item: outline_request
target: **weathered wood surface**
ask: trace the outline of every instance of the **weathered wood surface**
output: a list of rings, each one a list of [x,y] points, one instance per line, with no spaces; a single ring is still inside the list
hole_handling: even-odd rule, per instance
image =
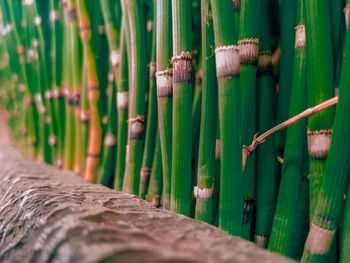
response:
[[[269,253],[242,239],[230,236],[214,227],[177,214],[154,208],[146,202],[132,195],[114,191],[99,185],[92,185],[70,172],[64,172],[52,167],[26,159],[5,140],[0,140],[0,262],[36,262],[163,262],[292,262],[289,260]]]
[[[88,184],[81,178],[71,173],[61,171],[52,167],[34,162],[26,159],[13,148],[7,145],[0,145],[0,262],[145,262],[290,262],[290,261],[257,248],[254,244],[228,235],[214,227],[177,214],[154,208],[146,202],[132,195],[114,191],[99,185]]]

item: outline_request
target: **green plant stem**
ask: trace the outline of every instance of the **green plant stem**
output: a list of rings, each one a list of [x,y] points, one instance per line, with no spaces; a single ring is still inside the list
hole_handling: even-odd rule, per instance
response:
[[[350,75],[350,31],[347,29],[343,56],[342,69],[340,80],[339,100],[336,111],[334,123],[334,130],[325,168],[324,174],[322,180],[321,188],[318,192],[317,200],[317,204],[312,214],[312,219],[310,231],[307,240],[305,244],[303,256],[301,262],[329,262],[329,257],[340,217],[344,204],[344,195],[346,192],[349,179],[349,173],[348,173],[350,166],[349,157],[350,138],[346,135],[350,133],[349,119],[349,115],[347,114],[350,110],[350,91],[348,88],[350,84],[349,73]],[[320,235],[318,239],[312,238],[316,235]]]
[[[294,29],[296,21],[296,14],[297,2],[294,0],[285,0],[281,1],[280,8],[280,47],[281,53],[279,63],[279,85],[278,100],[276,122],[279,123],[287,119],[289,112],[288,108],[289,108],[290,95],[292,87],[291,85],[293,76],[292,77],[293,68],[294,46],[295,33]],[[282,157],[285,141],[286,131],[282,131],[277,133],[275,137],[275,145],[278,155]]]
[[[114,183],[114,188],[117,190],[122,190],[123,186],[123,182],[125,170],[125,163],[128,128],[127,120],[128,118],[128,102],[124,105],[125,101],[122,105],[124,107],[119,107],[120,100],[125,96],[128,97],[129,84],[128,79],[128,63],[127,48],[126,19],[125,14],[122,21],[121,39],[120,40],[121,43],[120,48],[121,56],[120,71],[118,75],[119,81],[117,87],[118,91],[117,102],[118,120],[117,143],[118,141],[117,150],[116,171]]]
[[[349,185],[347,193],[345,210],[344,215],[344,219],[343,226],[344,224],[343,234],[341,238],[343,239],[342,241],[341,254],[341,258],[340,262],[344,263],[350,261],[350,185]]]
[[[117,117],[116,101],[117,89],[114,83],[114,76],[112,72],[109,75],[109,84],[107,92],[108,97],[109,101],[108,112],[108,121],[106,125],[106,133],[104,139],[104,153],[100,168],[99,181],[101,184],[109,187],[113,185],[113,180],[115,172],[116,147]]]
[[[64,150],[63,167],[66,170],[73,170],[74,168],[75,139],[74,134],[75,121],[74,104],[72,100],[71,101],[73,90],[73,77],[74,79],[73,70],[73,63],[74,53],[73,49],[75,42],[73,38],[74,36],[73,29],[74,25],[74,19],[70,20],[69,12],[75,12],[75,8],[73,4],[69,5],[67,1],[65,8],[65,40],[66,44],[65,49],[69,57],[65,61],[65,68],[63,84],[64,84],[63,91],[66,101],[65,105],[66,105],[65,132]]]
[[[157,76],[157,93],[158,115],[158,122],[160,141],[162,156],[163,187],[162,204],[163,208],[169,210],[170,206],[171,189],[172,159],[172,144],[173,122],[173,87],[171,81],[172,79],[172,72],[170,68],[170,62],[172,50],[172,23],[171,0],[157,0],[157,52],[156,56],[157,64],[157,75],[168,70],[169,75],[165,75],[162,77],[170,82],[167,86],[160,82],[162,76]]]
[[[159,131],[157,131],[156,138],[156,142],[154,156],[152,167],[151,176],[148,191],[144,191],[148,193],[146,196],[146,200],[150,202],[155,206],[158,207],[160,206],[160,202],[163,190],[162,168],[162,156],[160,139],[159,135]]]
[[[306,129],[307,121],[304,119],[297,123],[288,127],[287,132],[281,178],[276,209],[271,234],[269,246],[270,251],[294,258],[296,256],[295,251],[291,250],[291,245],[297,241],[293,240],[294,224],[296,218],[298,203],[298,194],[302,181],[302,177],[307,175],[308,171],[306,163],[307,161],[304,154],[306,146]],[[306,75],[306,69],[305,46],[295,48],[293,65],[294,65],[292,88],[289,111],[289,117],[292,117],[304,110],[307,106]],[[303,0],[298,1],[298,17],[297,22],[299,26],[304,24],[303,5]]]
[[[150,76],[149,79],[149,85],[147,119],[145,134],[145,143],[142,164],[141,172],[140,177],[141,177],[140,184],[140,195],[144,200],[147,193],[151,172],[154,155],[156,141],[155,133],[156,135],[158,118],[157,117],[157,96],[156,75],[155,77],[156,69],[156,55],[157,39],[156,35],[157,31],[153,30],[152,46],[151,53],[151,57],[149,67]],[[152,23],[153,27],[156,27],[157,22],[156,20],[156,16],[154,16],[153,21],[149,19],[147,23]],[[153,9],[152,13],[157,14],[156,10],[157,6],[155,2],[152,6],[154,10]]]
[[[214,46],[214,33],[210,2],[209,0],[201,0],[201,7],[202,35],[202,64],[203,76],[201,84],[202,94],[200,130],[198,165],[197,183],[200,190],[204,190],[205,189],[211,191],[211,196],[208,198],[197,197],[196,202],[196,207],[195,218],[208,223],[213,224],[216,216],[217,202],[217,189],[216,184],[218,184],[217,164],[215,160],[215,147],[217,128],[217,88],[217,81],[214,73],[215,71],[215,57],[213,56],[211,47]]]
[[[190,215],[191,183],[191,162],[192,144],[191,140],[192,134],[192,129],[191,125],[192,119],[191,113],[192,109],[192,83],[191,79],[192,73],[192,57],[190,53],[191,49],[191,2],[184,0],[172,0],[172,8],[173,56],[172,60],[173,64],[173,115],[172,160],[171,195],[170,210],[188,216]]]
[[[275,208],[277,196],[275,189],[277,189],[277,161],[274,154],[274,136],[269,142],[262,147],[258,149],[256,160],[256,212],[255,235],[255,240],[258,246],[266,248],[269,240],[273,220],[275,212]],[[259,59],[258,64],[257,87],[257,130],[261,132],[268,130],[275,125],[275,83],[273,77],[271,32],[268,19],[268,6],[271,0],[263,0],[261,3],[261,26]]]
[[[116,85],[113,85],[114,81],[117,85],[117,81],[120,63],[120,52],[119,48],[120,42],[120,21],[121,11],[120,7],[115,9],[120,12],[113,15],[113,4],[121,6],[119,1],[100,1],[103,16],[105,24],[105,31],[106,31],[109,48],[110,62],[112,73],[108,76],[109,80],[109,84],[107,89],[108,105],[108,109],[106,129],[104,140],[104,151],[103,158],[100,169],[100,182],[106,186],[111,186],[115,171],[116,149],[117,124],[116,91]]]
[[[333,97],[334,93],[334,74],[331,37],[330,18],[329,14],[323,6],[328,5],[328,1],[312,1],[305,1],[306,19],[305,18],[307,46],[306,44],[307,75],[308,85],[308,106],[313,106]],[[309,134],[308,135],[308,143],[310,159],[310,170],[309,174],[310,184],[310,215],[312,216],[316,206],[318,194],[322,183],[329,145],[327,149],[325,144],[313,142],[323,135],[318,132],[322,132],[329,133],[325,135],[330,140],[333,118],[333,109],[327,109],[316,114],[310,117],[308,123]],[[321,148],[321,151],[314,151],[315,148]],[[319,54],[323,54],[321,57]]]
[[[243,211],[243,188],[242,165],[242,155],[240,147],[240,138],[241,100],[238,74],[233,74],[223,77],[218,75],[218,60],[216,59],[218,82],[219,114],[219,124],[221,145],[220,150],[220,185],[218,215],[218,224],[221,229],[233,235],[240,236],[241,234]],[[235,25],[233,1],[228,0],[211,0],[213,16],[215,43],[216,48],[233,45],[237,43],[238,35]]]
[[[128,168],[125,172],[129,174],[129,180],[130,180],[128,192],[138,195],[139,191],[140,173],[142,162],[144,135],[145,93],[146,89],[147,55],[147,46],[142,44],[146,41],[145,21],[143,16],[142,1],[140,0],[133,0],[131,1],[124,1],[125,9],[128,14],[129,19],[130,37],[131,71],[129,76],[130,84],[128,134],[129,155],[128,162]]]
[[[344,7],[343,5],[344,1],[340,0],[330,1],[330,8],[331,28],[333,53],[334,67],[334,75],[335,81],[334,79],[335,88],[339,88],[340,74],[341,73],[342,57],[344,41],[345,31],[345,22],[343,9]]]
[[[238,43],[240,50],[240,85],[242,93],[242,120],[246,120],[242,124],[242,128],[241,132],[242,136],[242,143],[244,144],[256,133],[256,86],[257,60],[258,52],[247,59],[242,60],[242,50],[248,48],[252,45],[259,50],[260,22],[261,24],[260,16],[261,2],[258,1],[245,0],[241,2],[240,21],[240,40]],[[245,181],[244,185],[245,191],[244,195],[245,201],[242,230],[242,237],[249,240],[251,239],[252,224],[255,201],[255,180],[256,172],[255,155],[252,155],[248,162],[244,171],[244,175]]]
[[[87,77],[87,84],[89,103],[90,119],[88,150],[85,168],[85,179],[91,183],[95,182],[96,171],[99,161],[99,157],[101,149],[102,130],[101,125],[101,119],[99,105],[100,93],[96,59],[94,50],[92,46],[92,34],[89,13],[87,9],[86,2],[83,0],[77,0],[78,20],[79,21],[80,35],[83,45],[84,57],[86,65]]]

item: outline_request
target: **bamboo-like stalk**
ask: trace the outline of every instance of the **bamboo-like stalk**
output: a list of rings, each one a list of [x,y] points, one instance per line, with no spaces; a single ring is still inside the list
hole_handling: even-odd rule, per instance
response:
[[[36,123],[38,131],[37,151],[35,157],[42,161],[48,160],[48,154],[49,150],[48,143],[48,139],[46,119],[46,110],[43,98],[44,96],[44,85],[42,77],[40,73],[40,56],[42,60],[42,57],[37,48],[39,43],[37,39],[37,29],[34,20],[36,16],[36,7],[34,2],[30,3],[30,2],[23,6],[23,18],[27,26],[23,31],[27,37],[25,39],[24,48],[27,52],[28,62],[28,83],[32,91],[34,100],[36,105],[38,120]],[[32,46],[34,42],[35,46]]]
[[[191,42],[191,2],[184,0],[172,0],[172,12],[173,52],[172,62],[173,66],[173,118],[172,151],[171,190],[171,195],[170,210],[188,216],[190,215],[191,181],[191,162],[192,144],[191,139],[192,133],[191,124],[192,120],[191,116],[192,108],[192,67]]]
[[[158,115],[158,125],[162,155],[163,187],[162,204],[163,208],[169,210],[170,207],[172,174],[172,146],[173,124],[173,73],[170,67],[170,62],[172,51],[172,21],[171,0],[157,0],[157,49],[156,59],[157,61],[157,71],[156,75],[157,79],[157,93]]]
[[[322,180],[322,186],[317,197],[317,204],[313,212],[310,230],[305,244],[303,256],[301,262],[329,262],[329,253],[331,250],[338,224],[344,204],[344,194],[346,194],[349,177],[350,160],[349,155],[350,139],[347,135],[350,131],[350,126],[344,124],[349,122],[349,118],[350,106],[349,102],[350,98],[350,91],[348,88],[350,84],[349,73],[350,75],[350,31],[348,27],[346,37],[343,56],[342,69],[340,80],[339,101],[337,107],[334,123],[334,130],[325,168],[325,171]]]
[[[289,111],[288,112],[289,106],[292,80],[294,49],[294,40],[295,34],[294,29],[296,21],[296,14],[297,2],[294,0],[285,0],[280,2],[280,48],[281,52],[279,64],[279,85],[278,100],[276,121],[279,123],[287,119]],[[285,142],[285,131],[280,131],[276,136],[275,143],[278,156],[282,156]]]
[[[113,8],[113,4],[120,5],[120,1],[100,1],[102,11],[105,23],[105,29],[109,47],[110,64],[113,72],[108,76],[109,80],[109,84],[107,89],[108,105],[108,109],[106,129],[104,140],[104,151],[103,158],[100,169],[101,172],[100,177],[100,181],[103,185],[110,186],[115,173],[116,147],[117,118],[116,95],[116,85],[112,84],[117,82],[119,66],[120,66],[120,52],[119,48],[120,36],[120,20],[121,12],[117,8],[118,13],[114,15],[112,12]]]
[[[200,130],[198,165],[197,186],[195,186],[194,194],[196,198],[196,205],[195,218],[214,225],[217,206],[217,187],[218,183],[217,164],[215,160],[215,153],[217,126],[217,83],[215,75],[215,58],[212,54],[211,46],[214,46],[214,36],[213,21],[211,11],[210,0],[201,0],[202,42],[202,69],[203,75],[201,83],[202,95]]]
[[[75,14],[76,11],[75,6],[66,1],[64,8],[65,14],[65,47],[64,51],[67,52],[68,56],[64,62],[64,74],[62,82],[63,84],[63,89],[62,91],[65,98],[65,103],[66,107],[65,114],[65,126],[64,147],[63,168],[66,170],[74,170],[74,155],[75,151],[74,148],[75,144],[74,131],[75,120],[74,107],[74,102],[71,95],[73,92],[73,63],[73,47],[76,41],[73,40],[74,34],[72,33],[76,17]]]
[[[51,90],[49,83],[48,65],[47,46],[47,42],[44,38],[44,28],[45,19],[40,13],[40,8],[47,7],[47,2],[39,6],[36,2],[33,5],[35,17],[33,22],[35,26],[35,37],[32,41],[33,48],[37,50],[39,57],[39,70],[41,97],[41,102],[44,106],[45,110],[45,118],[43,128],[43,138],[44,156],[43,160],[48,163],[52,163],[55,158],[56,152],[56,139],[54,133],[53,122],[56,121],[53,115],[51,99],[52,99]]]
[[[293,227],[296,220],[297,209],[299,200],[298,195],[302,182],[302,177],[307,174],[305,163],[306,162],[304,153],[306,148],[306,130],[307,120],[305,119],[295,124],[288,127],[287,131],[284,156],[282,167],[282,173],[278,197],[269,246],[270,251],[295,258],[297,253],[291,249],[293,244],[300,241],[292,239],[293,233],[298,231]],[[305,53],[305,43],[306,45],[303,6],[303,0],[298,1],[298,8],[296,34],[296,38],[294,56],[294,67],[292,88],[289,111],[290,118],[302,111],[307,105],[307,92],[305,83],[306,77],[305,72],[306,68]]]
[[[95,53],[92,46],[92,37],[89,13],[87,9],[86,2],[83,0],[76,0],[78,13],[78,18],[80,31],[80,35],[83,45],[87,74],[87,85],[91,119],[90,120],[88,150],[85,168],[85,179],[92,183],[95,182],[96,169],[98,165],[101,146],[102,131],[101,126],[101,120],[99,106],[100,91],[99,90],[99,82],[97,72]]]
[[[116,86],[114,82],[114,75],[111,71],[109,74],[109,84],[107,89],[108,103],[109,104],[108,109],[108,120],[106,126],[106,133],[104,139],[104,152],[103,159],[100,166],[100,171],[98,177],[98,181],[103,185],[108,186],[112,186],[115,172],[116,148],[117,140],[116,142],[117,121],[117,117],[116,100],[117,90]]]
[[[334,65],[334,80],[335,88],[339,88],[340,75],[341,71],[342,61],[342,57],[344,41],[345,31],[345,22],[343,9],[344,1],[340,0],[330,1],[330,11],[331,25],[332,45]]]
[[[152,41],[151,56],[149,66],[149,70],[150,74],[149,79],[148,107],[147,114],[147,120],[145,134],[145,142],[142,165],[141,169],[140,178],[140,188],[139,193],[142,198],[145,199],[147,193],[151,175],[156,141],[156,137],[157,125],[158,120],[157,115],[157,98],[156,73],[156,55],[157,39],[156,35],[158,30],[153,29],[153,36]],[[156,0],[152,3],[153,10],[149,12],[155,13],[153,14],[153,21],[148,19],[147,26],[151,23],[153,28],[156,28],[157,22],[157,5]]]
[[[277,196],[276,191],[271,189],[277,189],[277,162],[274,153],[274,138],[257,150],[256,165],[256,212],[255,235],[255,241],[258,246],[266,248],[268,244],[274,215]],[[272,55],[271,31],[268,19],[269,15],[269,10],[268,6],[271,0],[261,0],[261,27],[259,55],[258,61],[257,88],[257,129],[261,131],[268,129],[275,124],[275,83],[273,78]]]
[[[68,105],[73,108],[72,111],[74,111],[74,124],[73,133],[74,147],[73,145],[74,152],[71,148],[67,151],[73,151],[73,169],[75,173],[79,174],[81,173],[82,151],[82,141],[80,140],[81,136],[82,129],[80,116],[81,110],[80,106],[81,104],[80,100],[82,87],[82,72],[81,49],[81,43],[79,37],[79,31],[78,24],[76,16],[76,6],[74,0],[68,0],[67,11],[68,26],[70,29],[70,36],[72,52],[71,54],[72,76],[70,92],[66,94],[67,104]]]
[[[38,139],[37,136],[37,131],[35,123],[36,118],[34,106],[33,101],[33,94],[28,82],[28,71],[26,65],[25,50],[23,44],[23,36],[20,36],[19,32],[22,32],[18,27],[15,22],[15,9],[14,11],[15,6],[12,0],[8,2],[9,11],[8,15],[9,23],[13,25],[14,29],[14,33],[16,41],[16,49],[20,65],[20,73],[23,79],[23,83],[25,88],[23,102],[25,106],[25,116],[24,120],[27,133],[27,142],[30,149],[29,151],[31,157],[34,157],[35,145]],[[6,1],[1,1],[1,4],[4,5]]]
[[[129,88],[128,73],[128,67],[127,44],[127,36],[126,32],[127,28],[126,15],[125,13],[122,20],[120,46],[121,57],[120,66],[120,71],[118,75],[117,99],[118,123],[117,139],[118,143],[117,148],[116,173],[115,172],[114,188],[118,190],[122,190],[123,186],[123,182],[125,170],[126,156],[126,151],[128,128],[127,122],[128,116],[128,92]]]
[[[304,246],[307,236],[310,224],[309,213],[309,182],[306,174],[303,175],[301,182],[300,189],[299,189],[296,213],[294,216],[293,225],[292,229],[293,229],[290,240],[292,240],[289,246],[289,253],[290,257],[296,260],[300,260],[303,252]],[[307,149],[305,146],[304,155],[304,171],[308,172],[308,160],[307,158],[308,154]]]
[[[259,46],[261,2],[258,1],[245,0],[241,2],[240,21],[240,41],[239,39],[238,44],[240,55],[240,85],[242,93],[242,121],[243,119],[241,132],[242,136],[242,142],[244,145],[250,136],[254,135],[256,128],[256,82],[257,64],[259,52]],[[253,212],[256,200],[255,195],[255,186],[256,164],[255,156],[252,156],[247,164],[244,174],[244,186],[245,190],[244,197],[245,199],[242,230],[242,237],[246,239],[251,239],[252,229]]]
[[[343,224],[344,226],[342,239],[341,254],[341,258],[340,262],[349,262],[350,260],[350,197],[350,185],[349,185],[347,193],[346,204],[344,214],[344,220]]]
[[[62,19],[60,12],[59,2],[55,0],[50,0],[50,14],[49,12],[50,24],[51,37],[50,48],[50,79],[52,102],[52,114],[54,117],[53,122],[54,134],[56,142],[56,156],[55,165],[61,168],[62,164],[63,152],[62,153],[63,145],[63,138],[64,136],[63,131],[64,121],[64,117],[60,109],[61,86],[62,68],[62,24],[63,26]]]
[[[25,116],[17,113],[23,110],[23,101],[27,87],[24,85],[25,77],[21,70],[21,61],[18,53],[15,48],[7,48],[9,47],[16,46],[18,42],[18,36],[16,26],[13,21],[12,15],[7,2],[2,1],[0,4],[2,19],[1,31],[3,40],[4,51],[2,59],[2,68],[4,71],[8,71],[8,81],[4,81],[10,84],[6,89],[10,91],[8,93],[10,100],[12,97],[12,106],[8,102],[6,106],[11,113],[9,116],[9,124],[11,123],[10,127],[13,132],[13,135],[19,147],[27,146],[27,143],[22,136],[27,134],[26,126],[24,126]]]
[[[147,64],[146,60],[147,56],[147,46],[140,44],[146,40],[145,21],[143,17],[142,2],[141,0],[133,0],[131,1],[124,1],[125,9],[128,14],[128,20],[130,32],[130,42],[131,66],[130,64],[131,71],[129,75],[130,85],[129,108],[128,131],[128,141],[129,151],[127,160],[128,164],[128,168],[125,173],[128,173],[129,179],[129,186],[127,190],[130,193],[138,195],[140,180],[140,173],[142,161],[144,134],[144,122],[146,81]]]
[[[308,64],[306,69],[308,89],[308,103],[310,107],[333,97],[334,91],[334,74],[331,37],[330,18],[329,12],[323,6],[328,5],[328,1],[315,1],[311,0],[305,2],[306,17],[305,22],[306,39],[307,43],[306,48],[306,57]],[[322,181],[326,161],[331,139],[333,118],[333,109],[328,109],[314,115],[309,118],[308,125],[308,146],[310,158],[310,169],[309,173],[310,185],[310,215],[313,215]]]
[[[82,66],[82,85],[81,106],[80,112],[81,128],[81,175],[85,175],[85,169],[86,161],[88,150],[89,132],[90,122],[89,101],[88,96],[87,81],[88,83],[87,76],[87,67],[85,62],[87,58],[83,57]]]
[[[218,223],[219,227],[230,234],[239,236],[241,235],[243,212],[243,182],[241,162],[240,143],[241,98],[239,87],[239,77],[238,49],[235,45],[239,36],[235,29],[234,8],[233,2],[229,0],[211,0],[212,9],[213,15],[216,52],[216,71],[218,80],[219,124],[221,145],[220,150],[220,185],[218,215]]]
[[[157,131],[156,138],[156,142],[154,156],[152,167],[151,176],[149,186],[147,190],[144,191],[148,193],[146,196],[146,200],[147,200],[152,203],[155,207],[159,207],[161,203],[161,198],[163,190],[162,168],[162,156],[160,139],[159,135],[159,131]]]

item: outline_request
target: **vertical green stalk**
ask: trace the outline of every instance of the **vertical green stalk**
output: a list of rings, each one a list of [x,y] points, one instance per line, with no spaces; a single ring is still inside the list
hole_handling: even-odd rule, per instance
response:
[[[349,185],[347,193],[345,210],[344,215],[344,223],[343,236],[341,237],[343,240],[341,250],[341,260],[340,262],[344,263],[350,261],[350,185]]]
[[[307,43],[306,48],[306,57],[307,65],[306,70],[308,85],[308,106],[311,107],[316,105],[333,97],[334,91],[334,74],[331,37],[330,16],[328,9],[324,8],[330,3],[326,0],[310,0],[305,2],[306,17],[305,22],[306,39]],[[327,156],[329,150],[332,133],[333,113],[333,109],[327,109],[310,117],[308,123],[308,147],[310,159],[310,170],[309,174],[310,184],[310,215],[312,216],[317,203],[317,198],[322,182]]]
[[[46,110],[43,98],[44,96],[43,84],[40,72],[40,58],[38,49],[37,30],[36,26],[34,22],[36,15],[36,7],[33,2],[27,2],[23,7],[23,18],[26,25],[22,32],[26,35],[24,44],[24,48],[27,52],[27,57],[28,79],[29,88],[32,92],[38,115],[36,126],[38,130],[38,136],[36,158],[43,161],[46,159],[47,161],[48,147],[48,142],[46,118]]]
[[[152,203],[155,207],[159,207],[163,190],[162,168],[162,156],[160,139],[159,135],[159,131],[157,131],[156,138],[156,142],[154,156],[152,167],[151,176],[148,191],[145,192],[149,193],[146,196],[146,200]]]
[[[34,106],[33,101],[33,94],[30,88],[28,81],[28,70],[26,66],[26,62],[25,51],[23,44],[23,36],[19,36],[19,32],[22,32],[21,29],[18,29],[18,24],[15,23],[15,7],[12,0],[8,4],[9,8],[9,12],[8,17],[10,24],[12,24],[14,29],[14,33],[16,41],[16,50],[20,65],[20,73],[23,79],[23,83],[25,88],[23,102],[25,106],[25,115],[24,119],[25,125],[27,132],[27,141],[29,148],[30,156],[34,158],[35,146],[38,139],[37,136],[37,131],[35,123],[36,118]],[[6,2],[2,1],[2,5]]]
[[[240,62],[240,85],[242,93],[242,121],[243,119],[241,132],[242,136],[242,143],[245,145],[249,145],[251,139],[254,135],[256,131],[256,80],[257,66],[259,51],[259,45],[260,25],[261,1],[244,0],[241,2],[240,21],[240,39],[238,42]],[[255,170],[256,166],[255,161],[255,155],[253,154],[247,162],[244,172],[244,188],[245,193],[243,222],[242,229],[242,237],[249,240],[251,237],[253,213],[255,202]]]
[[[173,72],[173,117],[172,160],[171,195],[170,210],[188,216],[190,215],[191,181],[191,162],[192,144],[191,140],[192,132],[191,127],[192,117],[191,113],[192,109],[192,72],[191,37],[191,1],[183,0],[172,0],[173,58],[172,56]]]
[[[211,224],[214,224],[216,214],[217,202],[217,192],[214,192],[216,183],[218,185],[217,166],[215,159],[215,151],[217,115],[217,83],[215,75],[215,57],[213,56],[211,47],[214,46],[214,32],[210,1],[208,0],[201,0],[201,7],[202,39],[202,69],[203,75],[201,84],[202,94],[202,98],[199,147],[197,185],[195,188],[194,192],[196,199],[196,207],[195,218]]]
[[[163,188],[163,194],[162,198],[163,204],[163,208],[169,210],[171,196],[172,152],[173,112],[173,73],[170,67],[170,62],[172,50],[172,23],[171,0],[157,0],[157,52],[156,56],[157,64],[157,71],[156,75],[157,81],[157,93],[158,115],[158,122],[161,150],[162,154]]]
[[[348,27],[346,37],[343,56],[342,69],[340,80],[339,100],[336,111],[334,123],[334,130],[330,147],[322,179],[322,186],[317,197],[317,204],[313,212],[310,230],[305,244],[303,256],[301,262],[330,262],[329,256],[335,237],[336,232],[344,204],[344,194],[346,193],[349,180],[350,156],[349,148],[350,146],[350,138],[348,135],[350,132],[350,117],[348,113],[350,112],[350,91],[349,89],[350,81],[349,77],[350,73],[350,32]],[[321,10],[320,6],[317,6]]]
[[[82,85],[81,106],[80,112],[81,128],[81,174],[84,175],[85,173],[86,157],[87,159],[88,147],[89,132],[90,122],[89,101],[88,97],[87,80],[87,70],[86,61],[85,63],[86,58],[84,57],[83,56],[82,67]]]
[[[68,2],[67,11],[68,25],[70,29],[70,35],[72,51],[71,55],[72,75],[72,84],[70,92],[67,98],[67,104],[73,106],[74,116],[74,126],[73,130],[74,146],[74,154],[73,158],[74,160],[73,169],[75,173],[79,174],[81,173],[82,151],[82,141],[80,140],[82,127],[80,116],[81,107],[81,103],[82,77],[81,44],[79,37],[79,30],[76,15],[76,8],[74,0],[69,0]],[[73,149],[68,149],[71,151]]]
[[[281,179],[278,196],[277,205],[272,228],[269,246],[269,250],[276,253],[290,257],[295,257],[295,252],[291,250],[292,244],[299,241],[292,239],[294,230],[294,224],[296,217],[298,202],[298,195],[302,182],[302,177],[308,173],[306,162],[308,162],[304,153],[306,146],[306,130],[307,120],[303,119],[297,123],[288,127],[287,131]],[[293,68],[293,78],[290,102],[289,113],[290,118],[301,112],[307,108],[306,71],[305,44],[306,44],[303,6],[304,0],[298,0],[296,35]]]
[[[277,169],[277,162],[274,153],[274,137],[257,149],[256,167],[256,212],[255,235],[255,241],[258,246],[266,248],[268,243],[275,211],[276,198],[277,180],[276,167]],[[268,4],[272,1],[268,0],[261,0],[261,23],[260,46],[258,64],[257,87],[257,130],[260,132],[265,132],[275,125],[275,83],[273,78],[272,57],[272,48],[270,28],[268,18]]]
[[[294,45],[294,28],[296,21],[296,14],[297,2],[294,0],[284,0],[280,2],[280,47],[281,53],[279,63],[279,87],[278,100],[276,122],[280,123],[287,119],[289,111],[288,111],[290,99],[290,95],[292,87],[293,69]],[[276,133],[275,140],[275,144],[278,156],[282,156],[285,142],[285,130]]]
[[[115,174],[114,187],[117,190],[122,190],[123,186],[123,182],[125,170],[126,156],[126,151],[128,128],[127,120],[128,118],[128,92],[129,88],[128,73],[128,59],[127,50],[126,17],[125,13],[122,20],[121,40],[120,38],[121,43],[120,48],[121,52],[120,71],[118,77],[119,81],[117,87],[117,108],[118,114],[117,149],[116,172]]]
[[[95,182],[96,171],[99,161],[99,157],[101,149],[101,139],[102,137],[101,120],[99,105],[100,94],[95,52],[92,46],[92,35],[89,12],[88,12],[85,0],[76,0],[77,5],[80,35],[83,45],[85,64],[86,62],[88,98],[89,100],[90,120],[88,150],[85,168],[85,178],[90,182]]]
[[[50,11],[49,15],[50,21],[51,38],[50,47],[50,79],[52,102],[52,107],[53,123],[54,133],[56,144],[56,158],[55,163],[59,168],[62,164],[62,158],[63,154],[62,150],[63,140],[62,127],[64,122],[63,115],[60,111],[60,91],[62,71],[62,27],[63,23],[61,19],[59,7],[59,2],[56,0],[50,0]]]
[[[100,169],[98,181],[103,185],[107,186],[111,186],[113,182],[113,178],[115,173],[116,147],[117,118],[116,101],[117,90],[114,81],[114,75],[111,71],[108,76],[109,80],[109,84],[107,89],[108,103],[108,120],[106,126],[106,133],[104,139],[104,152],[103,159],[100,165]]]
[[[129,187],[128,192],[138,195],[139,191],[140,177],[140,173],[142,161],[144,134],[144,126],[145,98],[146,82],[147,78],[146,74],[147,70],[147,46],[143,44],[146,39],[145,21],[143,15],[142,0],[132,0],[130,1],[124,1],[125,9],[128,14],[128,20],[130,31],[130,37],[131,71],[129,76],[130,84],[129,109],[128,130],[128,143],[129,149],[128,158],[128,168],[126,171],[129,177]]]
[[[151,57],[149,67],[150,76],[149,77],[150,84],[149,85],[149,95],[147,117],[147,121],[145,133],[146,134],[142,165],[141,169],[140,178],[140,196],[144,199],[147,193],[150,178],[152,169],[152,163],[153,163],[156,140],[155,136],[157,129],[157,124],[158,120],[157,115],[157,96],[156,75],[155,77],[156,69],[156,58],[157,36],[156,38],[157,31],[153,30],[152,46],[151,53]],[[154,15],[153,22],[150,20],[146,23],[152,23],[153,27],[157,25],[156,16],[156,9],[157,7],[156,0],[154,0],[153,7],[153,11]]]
[[[65,62],[65,68],[63,84],[64,84],[63,93],[65,97],[66,103],[65,134],[64,149],[63,168],[67,170],[74,170],[75,139],[75,135],[74,131],[75,123],[74,102],[72,94],[73,94],[73,82],[74,76],[73,71],[74,67],[73,63],[74,53],[73,49],[75,44],[74,35],[74,25],[76,19],[75,12],[76,12],[75,7],[71,1],[67,1],[65,8],[65,35],[66,49],[68,56]]]
[[[239,62],[237,42],[238,36],[235,25],[234,10],[234,5],[232,0],[211,0],[213,15],[215,43],[216,49],[216,72],[218,80],[219,116],[219,124],[221,145],[220,150],[220,185],[218,215],[218,226],[232,235],[241,236],[243,212],[243,188],[242,165],[242,156],[240,140],[241,122],[241,99],[239,85]]]
[[[105,137],[104,138],[104,152],[103,159],[101,163],[100,172],[101,182],[103,185],[110,186],[112,175],[115,174],[116,146],[117,119],[116,94],[116,85],[112,84],[117,82],[118,74],[120,63],[120,52],[119,48],[120,36],[120,23],[121,9],[116,10],[120,12],[114,15],[112,12],[114,4],[121,6],[119,1],[100,1],[101,8],[105,23],[105,31],[106,31],[109,48],[110,64],[113,71],[108,77],[109,79],[109,84],[107,89],[108,105],[108,111]]]
[[[330,8],[331,28],[333,53],[334,67],[334,73],[335,81],[334,79],[335,88],[338,88],[339,86],[340,77],[342,61],[342,57],[344,41],[345,31],[345,22],[343,8],[344,1],[340,0],[334,0],[330,2]]]

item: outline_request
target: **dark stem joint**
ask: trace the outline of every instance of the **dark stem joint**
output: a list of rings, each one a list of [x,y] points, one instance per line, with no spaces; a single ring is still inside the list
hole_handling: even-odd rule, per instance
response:
[[[144,116],[140,116],[140,115],[133,118],[132,118],[128,120],[129,128],[129,140],[143,139],[144,135]]]
[[[173,56],[171,61],[173,65],[173,83],[191,83],[192,73],[192,56],[190,52],[181,52],[181,54],[176,56]]]
[[[255,38],[257,39],[243,39],[238,41],[239,54],[239,58],[240,64],[246,64],[257,65],[259,52],[259,39]]]

